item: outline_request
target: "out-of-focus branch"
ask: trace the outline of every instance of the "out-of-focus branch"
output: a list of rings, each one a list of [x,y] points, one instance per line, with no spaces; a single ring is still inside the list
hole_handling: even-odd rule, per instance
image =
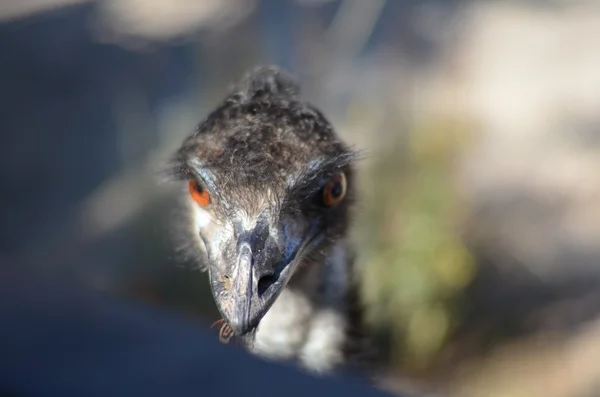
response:
[[[0,21],[5,21],[28,17],[37,14],[72,5],[88,2],[91,0],[3,0],[0,5]]]
[[[330,46],[333,50],[336,62],[342,63],[350,61],[358,54],[370,38],[387,0],[374,0],[370,1],[354,0],[346,0],[341,5],[330,27],[327,40]]]

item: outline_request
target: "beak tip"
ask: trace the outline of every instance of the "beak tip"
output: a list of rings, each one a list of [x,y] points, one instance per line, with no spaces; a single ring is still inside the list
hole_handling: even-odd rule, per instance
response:
[[[241,320],[243,319],[232,319],[229,323],[230,328],[232,329],[235,334],[239,336],[242,335],[246,334],[250,329],[249,323],[246,321]]]

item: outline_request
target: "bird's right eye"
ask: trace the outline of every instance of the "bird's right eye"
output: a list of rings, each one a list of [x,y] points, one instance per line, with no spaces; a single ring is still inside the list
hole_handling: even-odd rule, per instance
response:
[[[340,172],[333,177],[326,186],[323,192],[323,202],[326,207],[333,207],[339,204],[343,199],[346,193],[347,186],[346,185],[346,178],[344,173]]]
[[[196,203],[202,207],[205,207],[209,205],[211,200],[208,191],[205,190],[203,186],[196,181],[192,179],[189,183],[189,191],[192,198]]]

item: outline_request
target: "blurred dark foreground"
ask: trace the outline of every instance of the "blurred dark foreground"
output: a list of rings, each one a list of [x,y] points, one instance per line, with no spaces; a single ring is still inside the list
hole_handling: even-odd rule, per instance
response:
[[[1,395],[41,397],[46,396],[185,396],[189,395],[226,397],[242,395],[279,396],[334,395],[357,396],[382,396],[386,395],[353,381],[337,379],[318,379],[302,374],[291,368],[261,361],[240,350],[221,345],[216,336],[209,333],[201,326],[165,312],[141,305],[104,296],[54,280],[38,278],[0,262],[0,316],[2,323],[0,330],[0,389]]]

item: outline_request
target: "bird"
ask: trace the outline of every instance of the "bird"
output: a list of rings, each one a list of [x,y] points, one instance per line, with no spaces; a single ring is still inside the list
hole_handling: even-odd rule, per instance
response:
[[[276,66],[261,66],[246,73],[229,91],[222,102],[184,140],[169,161],[169,174],[182,185],[186,219],[185,234],[188,244],[198,251],[198,266],[207,272],[213,299],[221,315],[225,340],[232,336],[250,352],[267,359],[293,363],[315,374],[331,374],[346,368],[357,368],[363,357],[368,357],[362,325],[363,317],[353,265],[355,253],[349,238],[357,194],[355,169],[361,153],[342,141],[331,123],[319,109],[301,97],[296,77]]]

